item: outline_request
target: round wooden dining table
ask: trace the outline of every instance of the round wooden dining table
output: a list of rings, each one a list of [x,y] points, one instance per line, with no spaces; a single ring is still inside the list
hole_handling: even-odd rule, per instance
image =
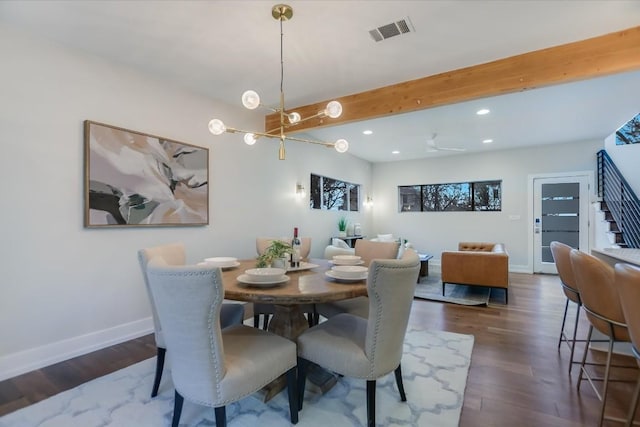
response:
[[[343,282],[328,278],[325,273],[332,268],[328,260],[320,259],[312,259],[307,262],[303,262],[300,269],[285,273],[290,278],[287,282],[269,287],[259,287],[241,282],[237,279],[248,269],[256,267],[256,259],[239,261],[238,267],[223,270],[222,274],[225,293],[225,299],[258,303],[274,304],[274,314],[268,326],[268,330],[293,341],[308,327],[308,322],[300,307],[304,305],[335,301],[358,297],[367,295],[366,280]],[[336,381],[335,376],[320,369],[311,368],[307,378],[323,392],[331,388]],[[267,386],[265,401],[267,401],[284,388],[285,384],[282,378]],[[305,268],[314,265],[314,268]]]
[[[336,281],[324,275],[332,267],[326,259],[313,259],[302,263],[302,269],[287,272],[288,282],[267,287],[259,287],[238,281],[238,277],[248,269],[255,268],[256,260],[239,260],[240,266],[222,271],[225,293],[225,299],[258,303],[274,304],[275,313],[268,327],[270,331],[294,341],[308,327],[308,323],[300,309],[301,305],[337,301],[367,295],[366,280],[347,282]],[[311,265],[318,265],[313,268],[304,268]]]

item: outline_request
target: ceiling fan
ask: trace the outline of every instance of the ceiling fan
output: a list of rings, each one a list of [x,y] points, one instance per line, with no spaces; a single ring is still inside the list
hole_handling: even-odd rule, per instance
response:
[[[437,133],[433,133],[432,137],[431,138],[427,140],[427,152],[447,151],[462,152],[467,150],[464,148],[453,148],[441,147],[437,145],[436,144],[435,140],[437,136]]]

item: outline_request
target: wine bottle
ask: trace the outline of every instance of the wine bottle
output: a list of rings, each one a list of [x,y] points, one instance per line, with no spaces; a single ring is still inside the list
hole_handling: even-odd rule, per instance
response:
[[[296,226],[294,229],[294,235],[292,241],[291,268],[297,268],[300,266],[300,262],[301,244],[300,240],[298,237],[298,229]]]

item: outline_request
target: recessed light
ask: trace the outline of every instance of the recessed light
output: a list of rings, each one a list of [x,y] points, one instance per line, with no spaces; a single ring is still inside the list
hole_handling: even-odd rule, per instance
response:
[[[370,130],[364,130],[362,133],[365,135],[370,135],[374,132]]]
[[[475,113],[478,115],[485,115],[490,113],[490,110],[485,108],[479,110]]]
[[[395,150],[391,152],[393,153],[391,154],[398,154],[401,152],[397,150]]]
[[[493,141],[493,139],[484,139],[482,142],[485,144],[492,143]]]

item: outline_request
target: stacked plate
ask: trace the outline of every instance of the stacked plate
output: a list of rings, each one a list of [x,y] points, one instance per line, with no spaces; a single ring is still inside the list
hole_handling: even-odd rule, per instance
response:
[[[334,265],[339,266],[337,265],[344,266],[355,265],[359,265],[364,263],[360,256],[352,255],[334,255],[331,261]]]
[[[237,258],[231,257],[212,257],[210,258],[205,258],[204,264],[211,266],[223,268],[231,268],[239,266],[241,264],[237,260]]]
[[[246,270],[245,273],[240,275],[237,279],[239,282],[259,287],[269,287],[285,283],[291,279],[285,275],[286,271],[285,269],[277,268],[255,268]]]
[[[339,265],[333,267],[328,271],[324,274],[328,277],[342,281],[358,281],[365,280],[368,275],[368,268],[366,267],[355,265]]]

